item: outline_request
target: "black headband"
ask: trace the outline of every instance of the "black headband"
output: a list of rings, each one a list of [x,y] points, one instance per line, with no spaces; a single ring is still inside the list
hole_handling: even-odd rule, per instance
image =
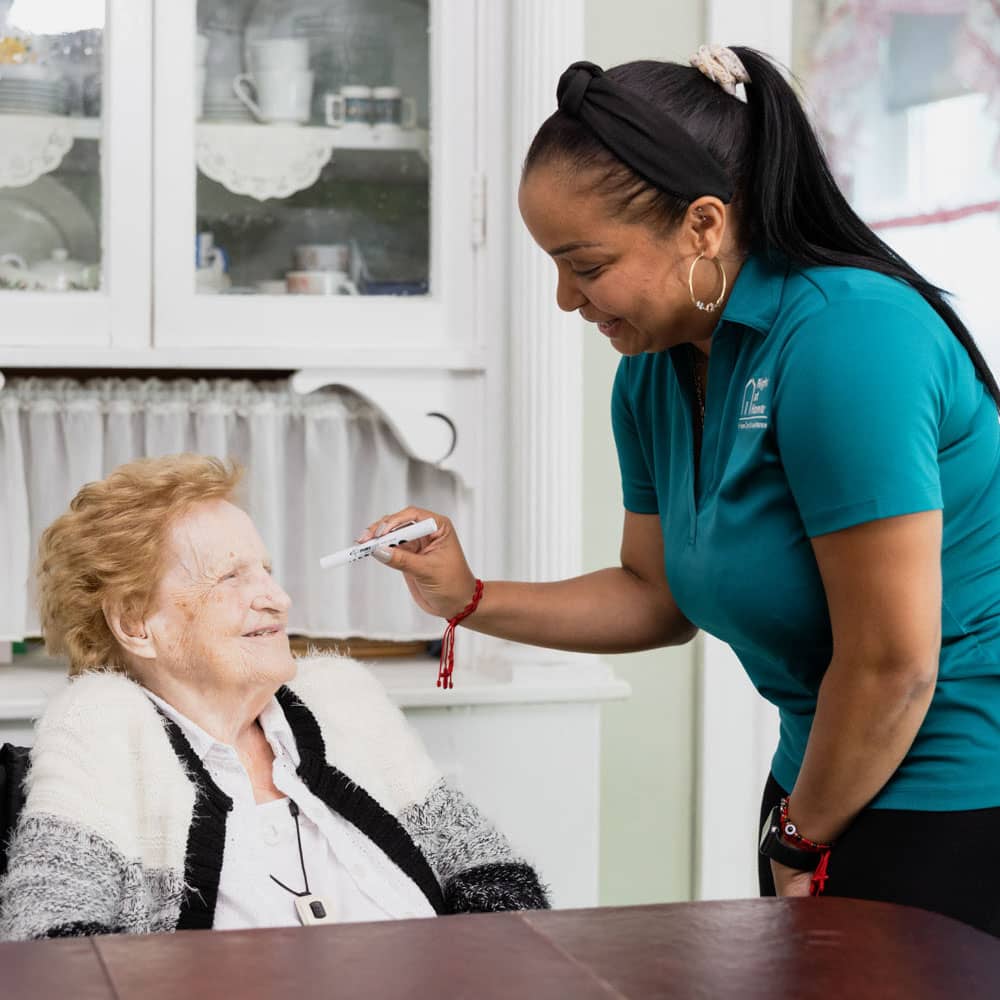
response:
[[[601,67],[589,62],[574,62],[561,76],[557,88],[558,109],[581,121],[623,162],[652,185],[664,191],[693,201],[702,195],[715,195],[727,204],[733,196],[732,186],[717,160],[705,150],[674,120],[637,94],[619,86],[605,75]]]

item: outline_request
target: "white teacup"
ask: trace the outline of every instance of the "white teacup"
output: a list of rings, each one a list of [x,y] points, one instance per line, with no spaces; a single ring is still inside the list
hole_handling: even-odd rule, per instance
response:
[[[307,38],[273,38],[255,42],[250,45],[248,68],[252,74],[280,71],[289,72],[305,71],[309,69],[309,42]]]
[[[297,269],[301,271],[310,271],[317,270],[347,272],[349,262],[349,248],[346,243],[338,244],[311,244],[297,246],[294,251],[293,259]]]
[[[344,271],[326,270],[303,270],[287,272],[286,279],[288,292],[294,294],[332,295],[337,294],[357,295],[359,290]]]
[[[307,123],[310,118],[314,74],[310,71],[269,71],[250,74],[240,74],[233,80],[233,90],[236,95],[259,121],[273,123]],[[257,100],[252,99],[250,89],[256,90]]]

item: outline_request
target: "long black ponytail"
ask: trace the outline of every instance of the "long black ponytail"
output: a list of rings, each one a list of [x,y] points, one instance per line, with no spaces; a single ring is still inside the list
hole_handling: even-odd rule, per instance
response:
[[[843,266],[865,268],[905,281],[922,295],[962,344],[991,397],[1000,408],[1000,388],[972,336],[938,287],[927,281],[858,217],[837,186],[815,133],[792,87],[767,56],[751,48],[733,47],[750,76],[745,105],[691,66],[644,60],[608,69],[607,76],[672,117],[723,166],[736,192],[732,203],[746,247],[757,252],[782,254],[796,266]],[[682,220],[690,201],[652,187],[612,154],[580,121],[558,110],[542,125],[531,144],[523,168],[525,174],[540,162],[558,161],[577,171],[597,170],[596,189],[611,199],[615,211],[623,217],[670,229]]]
[[[856,215],[837,186],[816,136],[792,88],[767,57],[753,49],[738,46],[732,50],[739,56],[752,81],[746,88],[751,135],[755,138],[749,172],[749,197],[744,204],[744,222],[749,221],[751,238],[764,246],[773,247],[801,266],[834,265],[867,268],[902,280],[914,287],[941,317],[969,354],[977,373],[996,403],[1000,406],[1000,387],[969,331],[945,298],[942,290],[925,279],[878,236]]]

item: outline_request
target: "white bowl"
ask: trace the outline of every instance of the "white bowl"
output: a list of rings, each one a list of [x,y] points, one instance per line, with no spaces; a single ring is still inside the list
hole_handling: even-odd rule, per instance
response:
[[[24,81],[56,81],[56,76],[47,67],[28,63],[30,64],[5,64],[0,67],[0,80],[6,79]]]

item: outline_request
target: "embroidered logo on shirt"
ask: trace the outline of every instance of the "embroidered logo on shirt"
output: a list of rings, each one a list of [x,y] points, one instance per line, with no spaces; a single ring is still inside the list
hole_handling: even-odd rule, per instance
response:
[[[766,429],[768,425],[768,408],[766,402],[761,402],[761,395],[769,386],[769,377],[750,378],[744,387],[738,424],[740,430]]]

